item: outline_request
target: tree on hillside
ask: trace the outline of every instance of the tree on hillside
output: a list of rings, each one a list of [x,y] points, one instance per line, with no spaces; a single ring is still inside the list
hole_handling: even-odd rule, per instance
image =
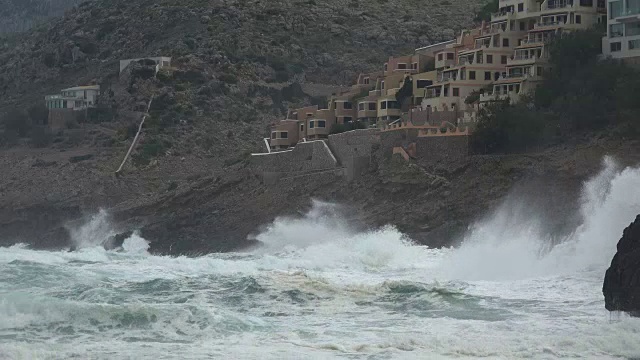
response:
[[[490,21],[491,19],[491,15],[494,13],[498,12],[499,8],[499,0],[489,0],[478,12],[474,20],[477,22],[486,21]]]

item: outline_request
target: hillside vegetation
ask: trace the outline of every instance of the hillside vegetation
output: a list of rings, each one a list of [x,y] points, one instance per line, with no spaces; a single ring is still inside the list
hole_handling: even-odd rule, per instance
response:
[[[46,21],[49,19],[63,15],[66,10],[86,0],[3,0],[0,9],[0,34],[24,31],[29,29],[35,25]]]

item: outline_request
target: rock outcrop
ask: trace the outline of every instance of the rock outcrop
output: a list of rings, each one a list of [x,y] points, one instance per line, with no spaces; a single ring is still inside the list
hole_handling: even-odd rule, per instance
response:
[[[617,252],[612,261],[611,266],[606,272],[603,289],[606,309],[610,311],[623,311],[635,316],[640,316],[640,214],[629,227],[625,229],[622,237],[617,246]]]

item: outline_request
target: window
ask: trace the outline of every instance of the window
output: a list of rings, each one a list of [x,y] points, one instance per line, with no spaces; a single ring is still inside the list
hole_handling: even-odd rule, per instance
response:
[[[443,54],[441,53],[439,54],[438,55],[438,61],[442,61],[443,59]]]
[[[616,52],[621,51],[621,42],[612,42],[614,43],[610,43],[610,51],[612,52]]]
[[[384,90],[385,88],[385,81],[381,81],[381,89]]]
[[[326,128],[326,121],[324,120],[318,120],[317,123],[317,127],[320,128]]]
[[[459,93],[459,88],[453,88],[453,96],[456,97],[460,96]]]
[[[395,101],[389,101],[388,104],[388,108],[391,109],[400,109],[400,105],[399,102]]]
[[[577,24],[581,24],[581,15],[576,15],[575,18],[575,23]]]
[[[520,24],[519,25],[520,31],[525,31],[526,29],[526,23],[522,21],[518,23]]]
[[[271,135],[271,139],[276,139],[276,135],[277,133],[276,132],[272,132]]]
[[[397,65],[397,69],[402,70],[408,69],[407,68],[407,64],[405,63],[398,63]]]
[[[418,68],[418,63],[413,63],[412,65],[412,69],[415,70],[419,69]]]
[[[307,113],[306,115],[309,119],[309,117],[313,117],[313,113]]]
[[[358,106],[358,110],[360,111],[364,111],[365,109],[365,103],[359,103]]]
[[[314,129],[315,127],[315,121],[313,120],[312,119],[309,123],[309,129]]]
[[[509,92],[513,92],[514,88],[514,85],[509,85],[508,88]]]
[[[503,47],[509,47],[509,39],[507,38],[503,38]]]
[[[474,71],[469,71],[469,79],[471,80],[475,80],[476,78],[476,72]]]
[[[640,0],[625,0],[627,14],[632,15],[639,14],[640,12]]]
[[[449,95],[449,88],[450,87],[446,86],[444,88],[444,97],[448,97]]]
[[[281,132],[280,134],[282,139],[288,139],[288,132]]]
[[[630,40],[628,46],[629,44],[629,50],[636,50],[640,49],[640,39],[635,39],[637,40]]]
[[[343,104],[343,108],[347,110],[349,110],[353,108],[352,103],[350,102],[344,102]]]
[[[538,76],[542,76],[543,74],[543,68],[544,67],[538,66],[536,70],[536,75]]]
[[[591,7],[593,7],[593,0],[580,0],[580,6]]]
[[[432,85],[433,82],[430,80],[417,80],[417,81],[416,85],[418,89],[421,89],[426,87],[430,85]]]
[[[524,3],[519,3],[518,6],[518,12],[523,12],[524,10]]]
[[[627,23],[625,26],[625,36],[633,36],[640,35],[640,23],[636,23]]]
[[[366,85],[370,84],[370,78],[366,77],[368,78],[364,78],[363,81],[363,83]]]
[[[386,110],[387,108],[387,103],[388,102],[384,101],[380,103],[381,106],[379,107],[383,110]]]
[[[485,71],[484,78],[484,80],[489,81],[490,81],[492,76],[491,72],[487,71]]]
[[[495,72],[494,75],[494,80],[497,81],[500,77],[500,72]]]
[[[493,62],[493,55],[487,55],[486,60],[487,64],[492,64]]]
[[[447,60],[453,60],[454,58],[454,53],[447,53]]]
[[[352,117],[344,117],[343,119],[343,123],[348,123],[352,122]]]
[[[501,58],[501,64],[507,64],[507,57],[506,55],[502,55]]]
[[[622,4],[622,0],[618,0],[620,1],[614,1],[610,3],[609,4],[609,9],[610,19],[613,19],[622,16],[623,8]]]
[[[377,104],[375,103],[369,103],[368,109],[371,111],[373,111],[377,110]]]
[[[610,26],[610,33],[609,31],[610,38],[620,37],[624,36],[623,29],[624,29],[624,25],[622,24],[613,24],[611,25]]]

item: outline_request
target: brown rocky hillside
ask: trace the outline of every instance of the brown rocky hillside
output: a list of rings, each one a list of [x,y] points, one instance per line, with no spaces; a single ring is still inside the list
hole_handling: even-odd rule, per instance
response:
[[[80,4],[61,18],[25,33],[7,36],[0,41],[0,115],[42,104],[42,97],[68,86],[99,83],[107,95],[110,110],[84,124],[71,124],[61,132],[43,135],[35,124],[17,137],[3,124],[0,184],[0,243],[24,241],[46,246],[68,243],[67,222],[96,212],[101,207],[113,210],[114,217],[128,229],[138,227],[160,242],[156,249],[168,252],[167,239],[181,243],[176,252],[232,249],[261,224],[282,213],[295,212],[313,196],[341,201],[341,194],[357,194],[342,184],[310,184],[312,190],[291,189],[284,195],[262,187],[243,166],[247,153],[262,149],[261,139],[269,122],[282,116],[288,106],[320,101],[336,85],[349,85],[359,72],[378,69],[388,56],[411,52],[414,48],[449,39],[460,29],[469,27],[479,1],[355,0],[256,0],[252,1],[216,0],[104,0]],[[141,142],[122,178],[112,176],[129,143],[140,112],[152,94],[157,97]],[[172,56],[174,66],[151,79],[143,68],[135,67],[122,77],[117,76],[119,59],[153,55]],[[366,224],[398,223],[407,232],[425,231],[424,219],[389,219],[387,215],[396,204],[389,200],[364,217]],[[429,229],[453,222],[431,205],[434,216]],[[346,196],[358,208],[367,195],[356,199]],[[288,208],[279,197],[295,197]],[[459,226],[463,218],[452,221]],[[465,212],[464,219],[474,214]]]

